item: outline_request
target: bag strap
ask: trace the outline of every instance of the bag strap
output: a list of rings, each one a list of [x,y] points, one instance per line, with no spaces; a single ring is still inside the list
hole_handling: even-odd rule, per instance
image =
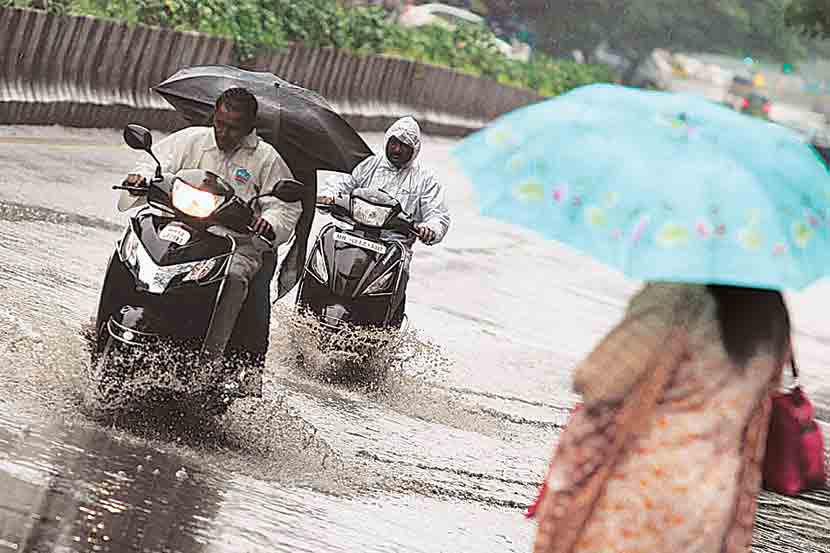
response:
[[[800,372],[797,366],[794,356],[791,356],[790,361],[790,367],[791,371],[792,381],[789,387],[790,392],[800,388],[800,381],[799,376]]]

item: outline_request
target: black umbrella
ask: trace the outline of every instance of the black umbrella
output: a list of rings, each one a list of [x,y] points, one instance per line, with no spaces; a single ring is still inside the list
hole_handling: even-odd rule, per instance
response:
[[[262,138],[276,148],[297,178],[303,182],[310,171],[326,170],[350,173],[358,163],[373,153],[353,128],[317,93],[290,83],[270,73],[248,71],[225,65],[192,66],[181,70],[153,88],[194,125],[210,125],[216,99],[225,90],[232,87],[244,87],[254,94],[259,104],[257,131]]]
[[[255,95],[259,106],[256,128],[260,137],[276,148],[291,170],[295,178],[303,184],[302,188],[290,185],[281,190],[280,196],[287,201],[303,201],[303,213],[297,226],[295,241],[281,264],[278,282],[278,298],[283,296],[295,285],[304,266],[307,240],[313,220],[317,186],[316,171],[324,170],[348,173],[372,152],[355,130],[316,92],[294,85],[270,73],[249,71],[226,65],[204,65],[182,69],[152,89],[163,97],[193,125],[211,125],[216,99],[225,89],[242,86]]]

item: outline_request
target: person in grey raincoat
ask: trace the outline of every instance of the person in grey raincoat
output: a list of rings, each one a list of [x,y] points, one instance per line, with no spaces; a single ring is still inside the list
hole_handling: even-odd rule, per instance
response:
[[[449,230],[451,219],[445,200],[444,190],[433,172],[417,161],[421,146],[421,131],[417,122],[412,116],[406,116],[395,122],[386,132],[383,153],[368,157],[356,167],[350,175],[334,184],[329,194],[318,198],[319,203],[333,203],[336,196],[347,196],[357,188],[381,189],[398,200],[404,212],[411,217],[421,241],[428,245],[434,245],[442,241]],[[415,239],[403,240],[411,251]],[[399,318],[403,317],[404,304],[399,307]],[[406,269],[407,275],[409,256]]]
[[[433,245],[442,241],[449,229],[451,220],[449,211],[446,206],[443,189],[435,174],[417,161],[421,146],[421,131],[417,122],[411,115],[398,120],[386,131],[384,153],[371,156],[360,163],[348,177],[334,184],[330,196],[322,196],[317,200],[323,203],[333,203],[335,196],[347,196],[357,188],[382,189],[399,201],[404,212],[410,216],[415,224],[420,239],[427,245]]]

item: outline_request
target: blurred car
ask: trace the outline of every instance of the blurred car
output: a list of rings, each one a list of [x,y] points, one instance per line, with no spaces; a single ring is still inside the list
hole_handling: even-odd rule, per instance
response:
[[[484,18],[468,10],[440,3],[428,3],[419,5],[409,5],[402,11],[397,20],[398,24],[405,27],[416,27],[428,25],[437,25],[452,30],[463,24],[479,25],[486,28],[487,26]],[[512,44],[494,37],[494,41],[497,48],[502,54],[510,59],[522,61],[528,61],[530,57],[530,46],[515,40]]]
[[[734,108],[739,112],[758,117],[769,119],[770,115],[771,105],[769,98],[764,95],[757,92],[753,92],[744,97],[737,97],[737,104]]]
[[[766,119],[770,119],[771,103],[770,99],[757,88],[751,79],[741,76],[736,75],[733,79],[728,90],[725,103],[737,111],[749,115],[759,117]]]
[[[729,87],[729,94],[736,96],[745,97],[754,91],[754,86],[752,80],[747,77],[739,75],[735,75],[732,80]]]

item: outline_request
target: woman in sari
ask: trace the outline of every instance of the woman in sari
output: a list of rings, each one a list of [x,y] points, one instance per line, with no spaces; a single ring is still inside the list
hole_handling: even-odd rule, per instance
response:
[[[553,457],[536,513],[539,522],[534,553],[606,553],[617,552],[736,553],[750,550],[770,409],[770,391],[779,386],[782,367],[791,360],[789,316],[781,294],[775,291],[723,286],[656,283],[646,285],[631,301],[624,318],[576,368],[573,387],[582,395],[583,404],[572,416]]]

